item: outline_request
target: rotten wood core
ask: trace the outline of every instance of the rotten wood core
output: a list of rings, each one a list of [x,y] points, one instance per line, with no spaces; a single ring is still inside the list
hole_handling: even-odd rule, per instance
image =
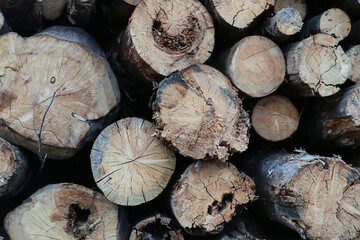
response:
[[[285,64],[285,60],[281,49],[272,41],[266,37],[258,36],[249,36],[244,38],[231,48],[222,56],[218,58],[218,65],[223,72],[244,95],[251,97],[262,97],[270,94],[278,88],[284,80],[286,67]]]
[[[175,155],[173,151],[163,144],[160,140],[153,136],[155,132],[155,125],[145,120],[137,118],[125,118],[114,123],[104,129],[95,141],[90,156],[93,175],[97,185],[108,199],[116,204],[130,206],[138,205],[149,201],[155,198],[161,193],[168,183],[175,169],[176,161]]]
[[[144,0],[139,3],[131,17],[128,25],[124,33],[122,34],[120,54],[125,68],[136,78],[142,78],[150,81],[159,80],[177,70],[185,68],[194,64],[203,63],[208,59],[214,47],[214,27],[210,15],[202,4],[195,0],[176,0],[172,1],[162,0]]]
[[[109,201],[101,194],[92,190],[79,185],[67,183],[49,185],[40,189],[7,215],[5,219],[5,228],[7,232],[12,240],[21,240],[26,239],[30,240],[49,239],[77,239],[110,240],[126,239],[128,232],[126,219],[124,219],[123,209],[120,209],[114,204]]]
[[[329,35],[320,33],[288,46],[287,47],[284,52],[287,64],[287,87],[292,91],[292,95],[304,97],[317,96],[326,97],[334,94],[340,90],[339,85],[343,84],[350,75],[351,71],[351,63],[336,39]]]
[[[238,98],[236,90],[225,76],[214,68],[204,65],[195,65],[174,73],[159,84],[156,96],[156,100],[153,104],[154,113],[153,117],[156,121],[157,131],[157,136],[164,140],[169,144],[179,150],[182,155],[191,157],[195,159],[217,159],[221,161],[227,160],[231,152],[242,152],[246,150],[249,142],[248,130],[249,128],[249,115],[243,110],[241,100]]]
[[[260,136],[269,141],[281,141],[286,139],[292,135],[296,131],[299,124],[299,115],[297,110],[290,100],[283,96],[278,95],[274,95],[263,98],[258,101],[253,110],[251,118],[252,124],[255,130]]]
[[[307,12],[307,6],[304,0],[276,0],[275,3],[274,9],[274,13],[276,14],[280,11],[285,8],[291,8],[296,10],[300,13],[302,20],[304,20],[306,16]]]
[[[225,163],[217,161],[209,161],[203,162],[199,161],[190,165],[185,171],[175,186],[171,198],[171,203],[172,211],[182,227],[189,233],[194,235],[215,234],[222,231],[225,223],[229,222],[236,213],[236,210],[240,210],[244,205],[255,200],[255,185],[252,179],[243,173],[238,171],[236,167],[230,163]]]
[[[0,116],[1,120],[0,129],[0,136],[14,144],[22,146],[33,152],[37,152],[42,149],[41,155],[46,155],[50,158],[67,158],[73,156],[81,146],[93,139],[103,126],[109,121],[115,117],[113,113],[120,100],[120,93],[116,79],[102,51],[91,37],[85,31],[75,28],[58,26],[50,28],[39,34],[28,38],[23,38],[14,32],[2,36],[0,47],[0,79],[2,83],[0,87],[1,101]]]
[[[301,33],[301,37],[304,38],[319,33],[323,33],[328,34],[335,38],[336,40],[340,41],[344,39],[344,38],[348,36],[351,30],[351,23],[350,19],[346,13],[342,10],[338,8],[332,8],[316,16],[305,22]]]
[[[129,240],[159,239],[180,240],[184,240],[182,232],[180,228],[175,226],[173,220],[169,218],[158,213],[154,216],[145,219],[136,224],[133,228],[130,236]]]
[[[360,81],[360,45],[357,45],[353,47],[346,51],[346,54],[352,66],[351,73],[349,79],[354,82],[356,82]]]
[[[96,2],[96,0],[68,0],[67,7],[67,11],[68,19],[73,25],[78,26],[86,26],[88,23],[91,15],[94,10]]]
[[[294,154],[282,152],[266,154],[263,157],[257,156],[252,166],[255,170],[253,174],[260,200],[263,202],[267,213],[270,218],[283,224],[298,232],[303,239],[358,239],[360,236],[360,198],[360,173],[355,169],[349,166],[338,157],[323,157],[310,155],[302,151],[298,151]]]

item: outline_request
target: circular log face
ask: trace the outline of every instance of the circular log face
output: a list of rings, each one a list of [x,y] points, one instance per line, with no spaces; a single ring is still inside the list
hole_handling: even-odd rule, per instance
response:
[[[26,239],[30,240],[49,239],[69,239],[73,240],[77,239],[108,240],[115,240],[119,239],[118,213],[118,207],[109,201],[101,194],[79,185],[63,183],[61,184],[49,185],[39,190],[35,193],[21,205],[7,215],[5,219],[5,227],[7,232],[12,240],[22,240]]]
[[[34,132],[34,128],[39,133],[42,123],[47,108],[47,113],[43,123],[41,138],[44,152],[51,158],[61,158],[68,157],[74,154],[84,140],[91,127],[91,121],[101,119],[120,102],[120,95],[116,80],[106,60],[94,55],[76,43],[57,39],[48,35],[40,35],[24,39],[15,33],[8,33],[1,38],[0,51],[0,94],[1,98],[0,117],[2,121],[0,135],[11,142],[24,146],[34,152],[38,152],[38,137]],[[54,149],[48,152],[49,148]]]
[[[323,13],[320,18],[319,23],[319,29],[321,33],[325,33],[330,35],[337,39],[339,41],[343,40],[350,32],[351,30],[351,23],[350,19],[346,13],[340,9],[336,8],[332,8]]]
[[[237,92],[230,82],[225,76],[215,69],[205,65],[195,65],[176,73],[175,73],[161,82],[158,89],[156,100],[153,105],[154,111],[154,118],[157,123],[157,135],[179,150],[181,154],[197,159],[218,159],[223,161],[227,159],[230,152],[245,151],[249,141],[248,134],[249,120],[248,115],[242,108],[241,100],[237,96]]]
[[[183,174],[181,178],[173,190],[171,202],[172,209],[175,216],[184,229],[191,234],[218,233],[223,229],[223,224],[231,220],[235,213],[236,207],[255,200],[255,185],[251,178],[243,173],[238,171],[235,166],[230,163],[208,161],[191,164]]]
[[[280,11],[285,8],[292,8],[298,11],[301,15],[302,21],[305,17],[307,12],[307,9],[305,1],[301,0],[276,0],[274,10],[275,14],[276,14]]]
[[[282,34],[290,36],[300,32],[300,31],[302,27],[302,19],[300,13],[296,10],[292,8],[286,8],[281,10],[275,15],[274,20],[276,24],[278,31]]]
[[[251,118],[253,126],[255,130],[259,135],[267,140],[272,141],[280,141],[285,139],[291,136],[296,130],[298,126],[299,122],[299,115],[297,110],[287,97],[279,96],[269,96],[258,101],[256,105],[253,110]]]
[[[129,21],[129,28],[131,39],[138,55],[156,72],[161,75],[166,76],[176,70],[185,68],[193,64],[205,62],[212,52],[214,45],[214,29],[212,19],[204,6],[199,2],[195,0],[174,0],[170,1],[164,0],[143,0],[136,8]]]
[[[108,199],[120,205],[138,205],[151,200],[158,196],[166,186],[172,175],[175,169],[176,161],[174,153],[158,139],[153,136],[155,129],[154,124],[138,118],[126,118],[115,123],[104,129],[95,142],[90,156],[93,175],[98,186],[104,193]]]
[[[360,45],[356,45],[347,51],[346,54],[348,57],[352,65],[352,67],[350,79],[355,82],[359,82],[360,80]]]

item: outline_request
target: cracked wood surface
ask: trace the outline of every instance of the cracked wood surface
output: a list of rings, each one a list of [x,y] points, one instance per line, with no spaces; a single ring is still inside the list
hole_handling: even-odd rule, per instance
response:
[[[275,96],[270,96],[260,99],[256,104],[252,112],[251,118],[252,124],[256,132],[262,137],[267,140],[272,141],[279,141],[284,140],[292,135],[296,131],[299,124],[299,115],[297,110],[290,100],[283,96],[277,95],[273,95]]]
[[[5,219],[5,228],[7,232],[12,240],[36,240],[61,239],[74,240],[78,239],[107,240],[125,240],[125,221],[121,213],[123,209],[119,210],[117,206],[106,199],[103,195],[99,193],[79,185],[67,183],[49,185],[37,191],[14,210],[7,215]]]
[[[173,151],[166,146],[158,139],[153,135],[155,132],[155,125],[147,121],[137,118],[125,118],[114,123],[103,130],[94,143],[90,156],[93,175],[98,186],[109,200],[120,205],[132,206],[141,204],[149,201],[155,198],[161,193],[168,183],[175,169],[176,159]]]
[[[181,225],[188,233],[196,235],[201,235],[209,233],[214,234],[221,232],[226,222],[229,222],[236,213],[236,209],[256,199],[255,192],[255,185],[252,179],[243,173],[238,171],[236,167],[230,163],[226,163],[215,161],[210,161],[202,162],[198,162],[190,165],[185,171],[175,186],[171,198],[171,205],[174,215]]]
[[[281,49],[272,41],[266,37],[258,36],[249,36],[244,38],[227,51],[223,56],[218,59],[219,64],[223,72],[242,93],[251,97],[262,97],[268,95],[276,90],[284,80],[286,67],[285,64],[285,60]]]
[[[248,134],[249,122],[249,115],[243,110],[241,101],[237,96],[237,92],[230,82],[225,76],[215,69],[206,65],[195,65],[178,72],[174,73],[159,84],[156,96],[156,100],[153,105],[154,114],[153,117],[156,121],[157,131],[157,135],[162,139],[179,150],[181,154],[197,159],[219,159],[221,162],[227,160],[231,152],[242,152],[246,150],[249,140]]]
[[[354,46],[345,52],[348,58],[352,66],[351,73],[349,79],[353,81],[353,82],[357,82],[360,81],[360,45],[358,45]]]
[[[302,151],[299,151],[295,154],[280,152],[267,154],[262,157],[256,157],[257,162],[253,163],[256,170],[254,172],[254,178],[257,188],[257,192],[262,200],[269,216],[273,219],[291,228],[296,231],[305,239],[358,239],[360,235],[360,173],[355,169],[349,166],[339,158],[335,157],[323,157],[310,155]]]
[[[329,35],[320,33],[288,46],[284,52],[287,64],[287,86],[292,90],[294,95],[303,96],[303,97],[316,96],[326,97],[334,94],[341,89],[337,86],[344,83],[349,76],[351,71],[351,63],[336,39]]]
[[[303,21],[306,16],[307,12],[307,7],[305,1],[301,0],[276,0],[275,3],[274,9],[274,13],[276,14],[280,11],[285,8],[291,8],[297,10],[300,14]]]
[[[120,100],[120,94],[116,79],[106,59],[100,56],[99,52],[92,52],[95,46],[92,39],[82,30],[64,27],[54,27],[33,37],[23,38],[14,32],[1,36],[0,55],[0,99],[2,103],[0,110],[0,136],[13,143],[25,147],[34,152],[38,151],[38,138],[34,132],[34,127],[39,132],[43,116],[52,98],[53,93],[60,87],[46,116],[43,126],[42,135],[43,154],[47,154],[49,158],[64,158],[71,157],[84,144],[93,138],[94,133],[101,130],[108,114],[116,107]],[[81,45],[76,42],[87,44],[91,47]]]
[[[152,81],[153,80],[159,80],[177,70],[185,68],[194,64],[203,63],[208,59],[214,47],[214,28],[212,20],[205,7],[199,2],[195,0],[144,0],[139,3],[131,17],[128,26],[122,36],[121,52],[125,68],[130,72],[137,77]]]

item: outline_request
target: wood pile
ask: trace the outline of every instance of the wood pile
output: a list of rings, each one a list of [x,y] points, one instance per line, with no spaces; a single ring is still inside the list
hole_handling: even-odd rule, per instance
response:
[[[0,239],[21,240],[64,239],[85,240],[165,240],[210,239],[219,240],[302,239],[360,239],[360,1],[354,0],[231,0],[0,0]]]

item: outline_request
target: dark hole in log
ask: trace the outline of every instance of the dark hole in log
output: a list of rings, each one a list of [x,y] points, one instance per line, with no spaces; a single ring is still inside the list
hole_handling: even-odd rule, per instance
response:
[[[66,216],[64,217],[69,220],[68,221],[66,227],[66,232],[67,232],[73,235],[75,239],[83,240],[94,230],[90,228],[90,226],[89,217],[91,213],[90,209],[84,208],[83,208],[78,204],[70,204],[69,206],[69,210]]]
[[[208,214],[212,215],[213,213],[218,214],[218,213],[222,213],[223,210],[227,208],[230,203],[231,205],[234,195],[233,193],[223,194],[221,202],[219,202],[215,200],[212,204],[212,205],[208,207]]]
[[[160,220],[160,219],[155,222],[150,223],[145,226],[142,230],[137,230],[141,233],[139,239],[142,240],[169,240],[171,239],[171,235],[169,233],[169,228],[161,223]]]

